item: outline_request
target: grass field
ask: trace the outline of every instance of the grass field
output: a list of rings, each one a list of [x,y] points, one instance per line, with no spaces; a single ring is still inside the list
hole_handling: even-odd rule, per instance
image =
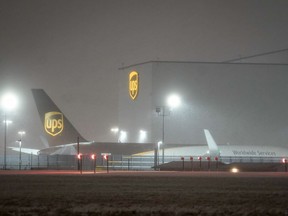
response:
[[[178,215],[274,215],[288,215],[288,174],[249,174],[207,173],[176,172],[152,173],[142,172],[122,173],[82,174],[38,174],[34,173],[29,175],[21,174],[0,173],[0,215],[101,215],[163,215],[167,216]]]

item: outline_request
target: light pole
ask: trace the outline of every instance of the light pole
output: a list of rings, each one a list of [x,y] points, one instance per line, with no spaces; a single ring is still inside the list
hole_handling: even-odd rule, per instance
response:
[[[22,141],[22,136],[26,134],[25,131],[19,131],[18,134],[20,135],[19,146],[20,149],[19,154],[19,170],[21,170],[22,160],[21,159],[21,155]]]
[[[4,129],[4,165],[3,169],[6,170],[6,158],[7,140],[7,126],[8,122],[7,117],[7,112],[14,109],[17,105],[18,103],[17,99],[15,95],[11,93],[7,93],[2,97],[1,104],[1,105],[4,111],[4,124],[5,122]]]
[[[6,148],[7,142],[7,133],[9,124],[14,123],[10,120],[7,120],[7,117],[5,112],[4,115],[4,122],[3,120],[4,126],[4,170],[6,170],[6,154],[7,146]]]
[[[162,146],[162,165],[164,162],[165,146],[164,147],[165,139],[165,116],[171,115],[170,114],[170,110],[167,114],[167,107],[165,106],[160,106],[156,107],[156,112],[159,114],[157,115],[162,117],[162,140],[163,141],[159,142],[158,143],[158,147],[160,142],[161,148]]]
[[[171,94],[173,95],[168,96],[167,101],[167,106],[160,106],[156,107],[156,111],[158,114],[158,116],[162,116],[162,153],[162,164],[164,164],[165,158],[165,116],[169,116],[172,109],[179,107],[181,103],[181,99],[178,95],[174,94]]]

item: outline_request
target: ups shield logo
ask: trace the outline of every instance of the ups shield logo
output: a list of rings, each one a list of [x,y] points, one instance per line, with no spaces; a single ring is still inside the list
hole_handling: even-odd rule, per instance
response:
[[[139,88],[139,76],[137,72],[136,71],[132,71],[131,73],[130,71],[129,78],[129,94],[132,100],[135,100],[138,94]]]
[[[55,136],[59,134],[63,131],[64,127],[63,114],[59,112],[47,112],[49,113],[45,113],[45,117],[44,126],[46,132],[52,136]]]

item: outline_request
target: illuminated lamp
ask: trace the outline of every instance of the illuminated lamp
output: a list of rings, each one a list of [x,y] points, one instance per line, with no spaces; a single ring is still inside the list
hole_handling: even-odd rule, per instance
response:
[[[239,171],[239,169],[235,167],[231,169],[231,172],[234,173],[238,173]]]
[[[96,159],[96,155],[94,154],[92,154],[91,157],[92,160],[95,160]]]
[[[80,152],[77,156],[77,157],[80,161],[82,158],[82,154]]]
[[[147,136],[147,131],[143,130],[140,130],[139,133],[139,141],[138,139],[139,143],[145,142],[144,141],[146,140]]]
[[[110,131],[114,133],[118,133],[119,129],[118,127],[113,127],[115,128],[111,128]]]
[[[5,94],[2,98],[1,102],[1,106],[4,108],[5,112],[12,110],[16,107],[17,107],[18,103],[18,99],[17,98],[14,94],[10,93]]]
[[[167,105],[172,109],[179,107],[181,104],[181,99],[178,95],[174,94],[170,95],[167,99]]]

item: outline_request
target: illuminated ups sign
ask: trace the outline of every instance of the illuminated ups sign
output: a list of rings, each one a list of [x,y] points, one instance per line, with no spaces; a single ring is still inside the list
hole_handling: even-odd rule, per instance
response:
[[[129,94],[131,99],[134,100],[135,100],[139,92],[139,77],[138,72],[134,71],[132,71],[131,73],[130,71],[129,78]]]
[[[59,112],[47,112],[49,113],[45,113],[45,117],[44,126],[46,132],[52,136],[56,136],[62,132],[64,128],[63,114]]]

